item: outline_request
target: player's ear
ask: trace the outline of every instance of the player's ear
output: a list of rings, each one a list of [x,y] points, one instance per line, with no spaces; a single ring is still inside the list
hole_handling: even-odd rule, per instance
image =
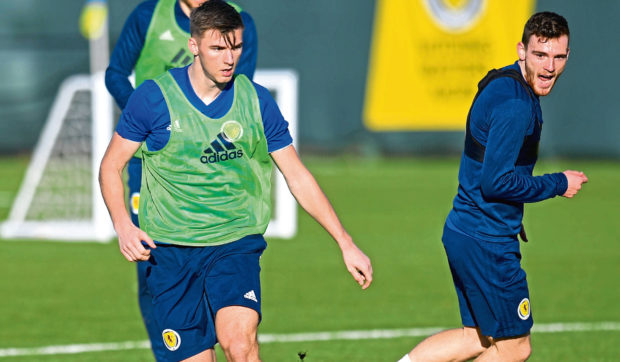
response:
[[[519,42],[517,45],[517,50],[518,56],[520,61],[524,61],[526,56],[526,48],[525,44],[522,43],[524,42]]]
[[[194,56],[197,56],[199,52],[198,49],[198,42],[194,37],[190,37],[188,41],[188,47]]]

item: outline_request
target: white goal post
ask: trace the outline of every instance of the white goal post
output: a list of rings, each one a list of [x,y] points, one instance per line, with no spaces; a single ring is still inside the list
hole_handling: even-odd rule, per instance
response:
[[[298,77],[296,72],[290,69],[280,70],[259,70],[255,71],[254,81],[270,90],[272,92],[284,118],[289,122],[289,130],[293,139],[293,144],[297,150],[297,146],[298,106]],[[291,238],[297,233],[297,205],[296,201],[290,192],[284,178],[280,172],[275,172],[273,189],[274,195],[273,215],[265,234],[268,237]]]
[[[60,87],[7,220],[1,225],[0,236],[5,239],[15,238],[24,239],[44,239],[64,241],[90,241],[107,242],[116,236],[100,193],[98,181],[99,165],[112,134],[113,126],[113,103],[105,87],[103,71],[90,75],[75,75],[66,79]],[[297,131],[298,78],[294,70],[259,70],[255,74],[254,80],[272,91],[284,117],[289,123],[289,128],[296,147]],[[297,205],[280,173],[276,171],[274,179],[274,212],[265,236],[291,239],[297,232]]]
[[[114,231],[100,194],[97,179],[98,162],[102,157],[112,132],[112,104],[105,88],[100,89],[103,81],[103,73],[92,75],[77,75],[67,78],[61,85],[43,129],[18,193],[12,207],[7,221],[2,224],[2,238],[13,238],[108,241],[113,237]]]

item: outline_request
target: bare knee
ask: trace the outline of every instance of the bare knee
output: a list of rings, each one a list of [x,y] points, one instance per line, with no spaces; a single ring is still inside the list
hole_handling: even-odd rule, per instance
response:
[[[531,354],[531,346],[528,344],[520,344],[509,350],[504,350],[500,352],[501,358],[506,361],[522,362],[528,360]]]
[[[526,342],[522,343],[519,344],[515,352],[515,358],[519,361],[526,361],[531,355],[532,349],[528,339],[527,344]]]
[[[503,361],[513,361],[517,362],[526,361],[530,356],[532,351],[531,348],[530,335],[513,338],[496,340],[493,344],[492,350],[491,352]]]
[[[517,342],[513,354],[515,360],[520,361],[526,361],[530,357],[531,353],[531,347],[530,336],[528,335],[517,339]]]
[[[460,328],[443,331],[429,337],[420,343],[408,354],[409,358],[412,362],[423,361],[460,361],[469,360],[478,356],[485,352],[490,345],[489,339],[481,335],[476,328],[468,327]]]
[[[222,308],[216,315],[216,332],[219,344],[224,352],[228,361],[242,362],[251,361],[251,362],[260,361],[258,349],[257,333],[258,319],[258,314],[253,310],[247,308],[236,306]]]
[[[228,336],[230,337],[225,337],[219,341],[221,347],[228,361],[258,361],[258,344],[255,338],[246,338],[246,336]]]
[[[488,349],[491,345],[491,341],[487,337],[483,336],[478,328],[468,327],[463,327],[463,336],[465,341],[464,345],[468,346],[468,355],[472,358],[477,357]]]

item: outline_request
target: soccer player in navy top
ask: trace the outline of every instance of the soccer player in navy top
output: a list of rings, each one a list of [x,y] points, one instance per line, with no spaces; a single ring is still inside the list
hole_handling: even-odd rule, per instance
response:
[[[215,360],[214,345],[219,343],[229,361],[260,361],[256,330],[261,317],[260,257],[266,245],[263,235],[270,220],[272,160],[283,175],[292,193],[303,208],[328,231],[340,248],[345,266],[357,283],[365,290],[372,282],[372,267],[369,259],[354,243],[312,175],[299,159],[284,119],[269,92],[243,75],[234,75],[243,46],[242,40],[243,22],[235,9],[222,0],[209,0],[192,12],[189,48],[195,60],[189,66],[173,69],[144,83],[131,95],[101,164],[100,173],[101,190],[117,233],[121,252],[126,259],[144,265],[147,290],[152,296],[151,324],[159,330],[157,335],[149,335],[157,361],[211,361]],[[126,208],[121,171],[139,148],[142,152],[143,176],[139,212],[140,228],[134,225]]]
[[[582,172],[568,170],[564,172],[533,176],[542,126],[542,114],[538,97],[548,95],[565,67],[569,53],[569,28],[565,19],[556,13],[542,12],[533,15],[526,23],[521,42],[517,44],[518,62],[498,70],[493,70],[480,82],[467,119],[465,148],[460,164],[458,192],[446,221],[442,239],[446,252],[458,298],[463,328],[447,330],[427,338],[401,359],[402,362],[417,361],[447,361],[476,359],[476,361],[525,361],[531,353],[529,332],[533,324],[526,275],[520,264],[521,256],[517,234],[527,241],[522,222],[524,203],[536,202],[557,196],[572,198],[588,179]]]
[[[135,71],[135,87],[171,68],[187,66],[194,58],[186,45],[190,35],[190,12],[206,0],[148,0],[139,4],[128,17],[114,49],[106,73],[106,86],[121,110],[125,108],[128,100],[134,89],[129,80],[130,74]],[[235,71],[252,79],[255,72],[257,55],[257,32],[252,17],[238,6],[232,3],[240,14],[244,24],[243,39],[243,51]],[[134,224],[138,227],[138,210],[142,172],[142,159],[134,156],[127,165],[129,206]],[[152,323],[151,313],[152,299],[145,282],[145,269],[138,263],[137,275],[138,281],[138,297],[140,309],[147,331],[151,337],[160,333]]]

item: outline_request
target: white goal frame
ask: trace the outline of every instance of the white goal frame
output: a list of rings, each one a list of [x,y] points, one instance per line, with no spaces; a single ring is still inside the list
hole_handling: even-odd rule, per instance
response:
[[[74,75],[62,82],[49,114],[16,198],[13,203],[8,219],[2,224],[1,235],[5,239],[14,238],[45,239],[73,241],[88,240],[104,242],[110,240],[115,234],[101,195],[97,178],[99,165],[112,134],[112,124],[113,110],[111,101],[104,84],[104,73],[100,72],[93,75]],[[30,221],[26,220],[26,215],[35,195],[37,187],[42,178],[45,167],[50,157],[56,140],[62,127],[66,115],[69,111],[74,93],[85,90],[91,91],[91,114],[92,160],[91,164],[92,178],[92,218],[88,220],[72,221],[60,220]]]
[[[0,226],[0,236],[5,239],[17,238],[24,239],[43,239],[63,241],[86,241],[109,242],[116,235],[100,192],[98,180],[99,165],[112,134],[113,126],[113,103],[105,87],[103,71],[90,75],[75,75],[68,78],[62,83],[47,119],[18,193],[14,201],[8,219]],[[29,221],[26,216],[61,128],[75,92],[86,90],[91,92],[92,179],[92,219],[71,221],[61,220]],[[255,72],[254,80],[268,89],[275,92],[275,99],[284,117],[289,123],[289,128],[296,147],[298,104],[298,77],[295,71],[286,69],[280,70],[259,70]],[[264,236],[282,238],[291,238],[297,233],[297,205],[280,172],[276,172],[274,182],[275,200],[273,216]]]
[[[275,99],[283,116],[289,123],[289,131],[293,139],[293,145],[297,150],[298,122],[298,74],[293,70],[288,69],[274,70],[259,70],[255,71],[254,81],[270,90],[275,91]],[[273,213],[272,218],[265,233],[265,237],[291,238],[294,237],[297,231],[297,204],[288,187],[282,174],[279,172],[275,172],[274,185],[273,189],[275,193]]]

